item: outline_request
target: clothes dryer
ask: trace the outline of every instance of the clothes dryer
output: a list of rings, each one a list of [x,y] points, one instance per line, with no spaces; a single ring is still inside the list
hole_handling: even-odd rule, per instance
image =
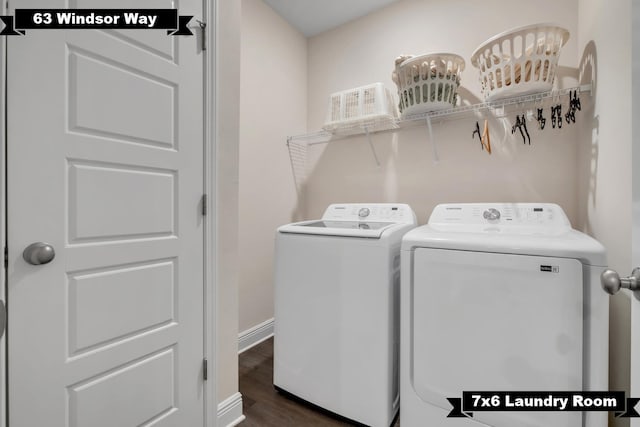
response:
[[[420,427],[427,426],[476,427],[484,425],[495,427],[603,427],[607,425],[607,412],[475,412],[472,418],[447,418],[452,406],[446,398],[461,398],[464,391],[608,391],[608,302],[606,294],[601,290],[599,277],[606,264],[605,248],[594,239],[573,229],[562,209],[555,204],[443,204],[435,208],[427,224],[404,235],[402,249],[401,321],[401,418],[403,427]]]

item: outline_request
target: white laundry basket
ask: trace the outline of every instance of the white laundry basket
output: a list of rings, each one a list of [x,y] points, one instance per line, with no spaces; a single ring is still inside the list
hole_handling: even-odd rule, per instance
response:
[[[408,58],[396,65],[392,78],[398,87],[399,103],[399,108],[403,117],[451,108],[455,107],[457,102],[457,91],[460,84],[460,76],[465,66],[465,60],[458,55],[447,53],[435,53]]]
[[[569,31],[554,24],[536,24],[507,31],[492,37],[475,50],[471,58],[471,63],[479,69],[480,79],[484,101],[491,101],[503,98],[548,91],[552,88],[560,53],[562,48],[569,38]]]
[[[371,130],[378,130],[396,127],[395,120],[398,115],[396,107],[390,92],[379,82],[331,94],[326,120],[323,129],[330,131],[346,131],[363,128]]]

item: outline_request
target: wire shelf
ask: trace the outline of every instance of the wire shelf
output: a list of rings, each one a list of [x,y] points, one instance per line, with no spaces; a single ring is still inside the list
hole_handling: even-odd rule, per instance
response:
[[[428,119],[441,119],[449,117],[463,116],[470,113],[478,113],[484,111],[498,111],[506,107],[524,105],[541,102],[545,100],[563,97],[575,92],[579,94],[588,92],[590,94],[592,90],[591,83],[574,87],[533,94],[514,97],[493,101],[456,107],[449,109],[415,115],[395,120],[395,124],[386,129],[370,129],[365,126],[356,124],[343,127],[333,132],[322,130],[299,135],[289,136],[287,140],[287,145],[293,143],[298,144],[315,145],[348,138],[359,135],[367,135],[394,132],[401,129],[418,125],[424,125]]]
[[[309,146],[360,136],[366,136],[376,164],[381,166],[374,146],[372,142],[372,135],[389,133],[412,127],[426,126],[434,152],[434,161],[438,161],[437,151],[433,142],[432,121],[442,121],[447,118],[461,118],[471,114],[478,114],[486,112],[499,116],[504,115],[507,107],[524,107],[532,104],[536,105],[545,101],[559,99],[574,93],[592,93],[592,84],[585,84],[580,86],[521,96],[470,105],[466,105],[444,110],[420,114],[390,121],[381,126],[373,126],[368,123],[362,123],[343,126],[333,131],[321,130],[287,137],[287,143],[296,189],[300,193],[308,174],[307,155]]]

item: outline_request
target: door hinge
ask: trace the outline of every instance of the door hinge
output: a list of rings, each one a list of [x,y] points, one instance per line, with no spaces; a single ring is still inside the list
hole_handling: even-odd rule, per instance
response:
[[[207,195],[205,194],[203,194],[201,198],[201,214],[204,216],[208,215],[207,214]]]
[[[196,20],[201,30],[201,50],[204,51],[206,50],[206,28],[207,24],[205,22],[198,20]]]
[[[5,246],[4,249],[4,268],[7,269],[8,267],[8,247]]]
[[[207,381],[208,379],[208,362],[206,358],[204,358],[203,361],[203,377],[204,381]]]
[[[4,334],[6,329],[7,319],[7,312],[6,305],[4,301],[0,300],[0,338],[2,338]]]

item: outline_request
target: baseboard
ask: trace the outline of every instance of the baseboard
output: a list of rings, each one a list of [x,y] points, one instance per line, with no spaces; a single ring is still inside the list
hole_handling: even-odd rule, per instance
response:
[[[272,318],[247,330],[240,333],[239,335],[238,352],[241,353],[273,336],[274,330],[274,319]]]
[[[245,418],[242,412],[242,395],[238,392],[218,404],[217,417],[217,427],[233,427],[241,423]]]

